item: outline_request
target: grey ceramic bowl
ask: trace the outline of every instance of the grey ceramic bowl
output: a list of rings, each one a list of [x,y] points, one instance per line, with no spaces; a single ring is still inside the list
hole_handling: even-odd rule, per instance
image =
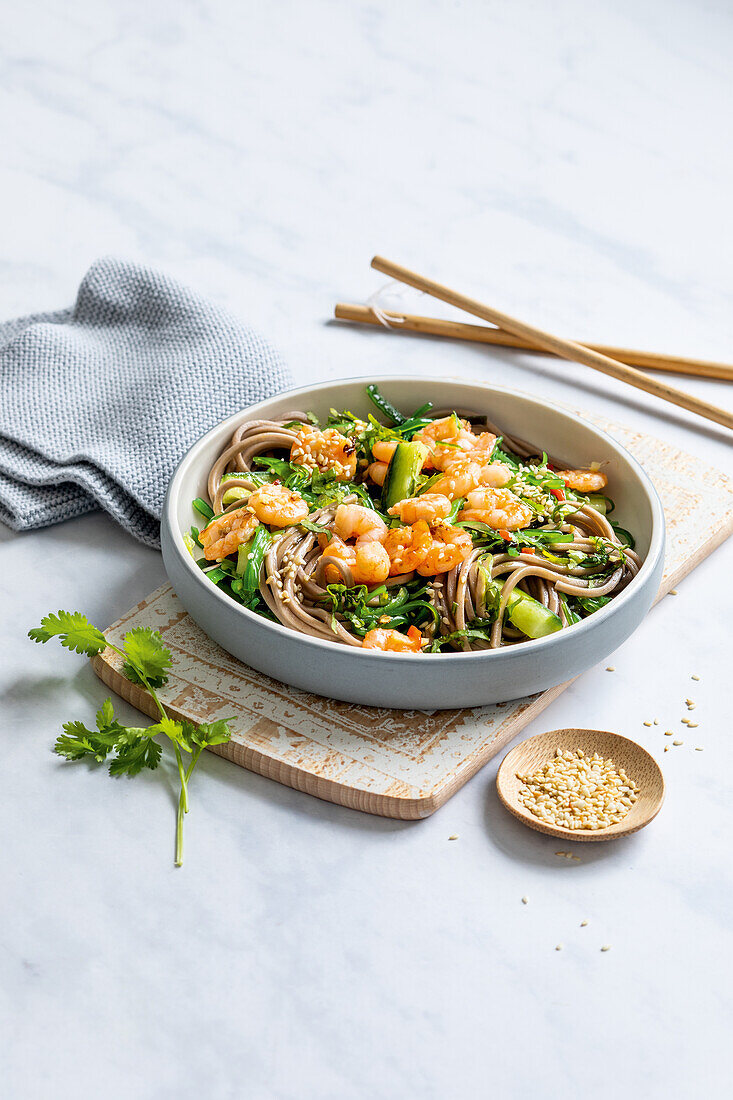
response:
[[[461,380],[397,378],[343,380],[290,391],[239,412],[204,435],[182,459],[169,486],[162,519],[162,550],[167,574],[184,607],[205,632],[226,650],[261,672],[302,689],[354,703],[385,707],[428,710],[483,705],[529,695],[573,678],[606,657],[629,637],[649,610],[660,585],[664,552],[664,515],[658,496],[641,466],[620,445],[598,428],[558,407],[523,393]],[[604,461],[616,507],[614,517],[633,533],[644,563],[638,575],[621,594],[589,618],[556,634],[494,651],[424,655],[399,655],[360,650],[301,635],[244,609],[207,580],[191,558],[181,535],[199,521],[190,504],[196,496],[205,496],[207,472],[242,419],[270,417],[299,407],[325,417],[329,408],[348,409],[361,416],[374,411],[364,391],[368,381],[376,381],[385,395],[398,407],[409,411],[430,399],[436,408],[453,407],[484,413],[510,435],[530,440],[550,453],[560,455],[573,467],[583,467],[594,461]]]

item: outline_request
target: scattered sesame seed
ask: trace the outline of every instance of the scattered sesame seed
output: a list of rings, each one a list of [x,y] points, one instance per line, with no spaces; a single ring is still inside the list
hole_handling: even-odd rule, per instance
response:
[[[646,721],[642,724],[646,727],[651,727],[652,725],[653,724],[649,721]]]
[[[616,666],[607,666],[606,669],[606,671],[612,672],[616,670],[615,667]]]
[[[695,751],[703,751],[703,748],[701,747],[695,747]]]
[[[698,728],[699,724],[700,723],[692,722],[691,721],[687,723],[688,729]]]
[[[695,674],[691,674],[691,679],[695,681],[699,681],[701,677]]]
[[[664,752],[670,751],[669,750],[670,745],[666,745],[664,748]]]
[[[563,948],[563,944],[557,944],[555,948],[556,951],[561,951]]]
[[[672,742],[673,746],[680,746],[684,744],[684,742],[680,740],[675,740]]]
[[[459,838],[458,834],[451,834],[448,839],[451,841],[457,840]]]
[[[580,922],[580,927],[585,927],[588,925],[588,921],[586,920],[584,920]]]
[[[529,900],[527,896],[524,896],[521,898],[522,904],[527,905]]]
[[[654,726],[659,725],[659,720],[655,718],[653,721]]]
[[[677,595],[678,593],[679,592],[675,589],[671,589],[669,593],[671,595]]]
[[[600,948],[601,952],[606,952],[610,950],[611,949],[610,945],[604,945]]]
[[[668,730],[663,734],[666,736],[674,736],[673,731],[669,730]]]

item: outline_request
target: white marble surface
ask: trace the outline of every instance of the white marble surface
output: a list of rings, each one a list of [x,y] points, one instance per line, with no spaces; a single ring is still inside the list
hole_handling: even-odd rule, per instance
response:
[[[375,819],[313,800],[211,757],[194,781],[183,870],[172,869],[173,786],[151,776],[117,783],[82,766],[65,766],[48,751],[63,719],[90,716],[103,691],[81,658],[24,640],[25,630],[50,608],[79,606],[105,624],[163,580],[161,560],[97,515],[21,538],[0,530],[2,797],[0,801],[0,1073],[3,1097],[26,1098],[404,1098],[722,1096],[730,1082],[730,772],[731,546],[723,547],[655,611],[612,661],[617,671],[591,670],[527,730],[593,724],[634,735],[663,760],[668,802],[653,827],[622,843],[575,847],[579,862],[555,856],[561,845],[524,830],[496,804],[493,762],[432,819],[414,825]],[[490,378],[615,416],[730,468],[727,434],[577,366],[327,324],[335,300],[361,300],[381,283],[367,261],[378,250],[552,329],[582,338],[733,360],[730,225],[731,8],[713,0],[529,3],[270,3],[81,0],[64,6],[32,0],[7,10],[0,41],[3,232],[0,283],[1,316],[65,305],[93,258],[111,251],[157,263],[235,309],[281,344],[299,381],[401,370]],[[699,726],[665,755],[663,729],[678,727],[687,695],[697,699]],[[732,404],[725,385],[683,383],[710,400]]]

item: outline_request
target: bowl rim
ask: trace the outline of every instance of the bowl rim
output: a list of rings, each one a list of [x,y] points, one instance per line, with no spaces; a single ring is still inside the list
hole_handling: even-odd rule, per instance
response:
[[[272,621],[242,606],[208,582],[188,551],[174,515],[178,486],[206,441],[226,425],[236,426],[244,414],[257,414],[262,407],[277,399],[308,395],[340,385],[410,383],[453,382],[496,393],[517,396],[545,409],[553,409],[571,421],[581,420],[580,416],[556,403],[512,387],[504,387],[458,376],[370,375],[334,379],[281,391],[233,413],[206,431],[192,444],[176,466],[167,488],[162,517],[172,536],[172,546],[184,568],[208,596],[221,603],[223,607],[241,615],[245,623],[251,622],[290,642],[297,640],[332,654],[334,650],[355,655],[360,659],[399,659],[401,665],[423,667],[426,654],[394,653],[349,646],[299,633]],[[495,649],[429,654],[431,665],[462,659],[465,664],[489,659],[506,661],[543,652],[568,640],[571,631],[574,641],[619,614],[630,600],[634,598],[641,582],[647,581],[656,568],[665,546],[665,516],[657,491],[642,466],[626,448],[593,422],[582,421],[615,450],[621,451],[634,470],[648,498],[652,514],[652,523],[649,550],[638,573],[621,593],[593,615],[565,629],[538,639],[529,639],[516,646]]]

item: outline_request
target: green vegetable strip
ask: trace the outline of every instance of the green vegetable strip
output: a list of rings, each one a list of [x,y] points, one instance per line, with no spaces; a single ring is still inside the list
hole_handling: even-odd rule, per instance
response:
[[[257,529],[249,545],[245,567],[242,575],[242,592],[254,592],[259,586],[259,578],[265,555],[272,541],[271,535],[262,524]]]
[[[192,503],[195,510],[205,519],[209,522],[214,518],[214,511],[206,501],[201,498],[195,498]]]
[[[407,419],[404,415],[397,410],[381,393],[375,384],[371,384],[366,387],[366,391],[368,396],[379,411],[383,413],[394,425],[402,425]]]

